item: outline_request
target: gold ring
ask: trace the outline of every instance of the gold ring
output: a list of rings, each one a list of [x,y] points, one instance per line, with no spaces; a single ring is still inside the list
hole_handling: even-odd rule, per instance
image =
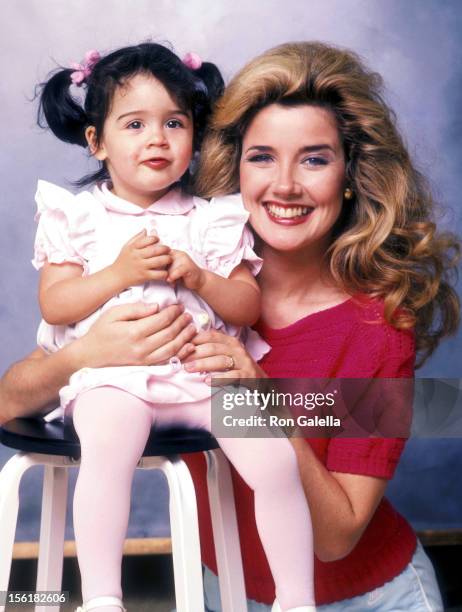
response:
[[[226,371],[229,371],[235,369],[235,362],[233,356],[228,356],[227,359],[228,359],[226,367]]]

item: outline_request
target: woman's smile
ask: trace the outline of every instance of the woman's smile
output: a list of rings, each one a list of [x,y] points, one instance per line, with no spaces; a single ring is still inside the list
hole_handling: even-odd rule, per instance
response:
[[[310,213],[314,210],[313,207],[306,206],[302,204],[288,204],[275,201],[268,201],[263,204],[263,206],[267,212],[269,217],[273,222],[285,225],[292,225],[306,222]]]

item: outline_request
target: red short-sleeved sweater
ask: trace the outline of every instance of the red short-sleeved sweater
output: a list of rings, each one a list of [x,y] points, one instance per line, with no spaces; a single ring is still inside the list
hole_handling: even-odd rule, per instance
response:
[[[412,377],[415,354],[412,332],[397,330],[384,321],[381,302],[358,296],[332,308],[312,314],[283,329],[273,330],[261,322],[256,328],[272,348],[260,364],[268,375],[275,378],[307,377],[330,378]],[[356,596],[374,589],[397,576],[411,560],[416,544],[415,534],[402,516],[396,512],[387,500],[383,499],[354,550],[346,557],[337,561],[325,563],[315,559],[315,581],[316,603],[320,605]],[[391,479],[404,446],[404,439],[367,439],[313,439],[307,440],[318,458],[329,470]],[[259,538],[254,520],[253,494],[234,470],[232,472],[247,593],[248,598],[269,604],[274,601],[274,583]],[[202,554],[204,563],[216,573],[216,563],[213,544],[205,476],[205,461],[201,454],[185,455],[195,483],[198,500]]]

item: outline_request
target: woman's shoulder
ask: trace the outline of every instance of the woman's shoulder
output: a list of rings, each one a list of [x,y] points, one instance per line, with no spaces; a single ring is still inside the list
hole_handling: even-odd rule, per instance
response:
[[[378,324],[385,323],[386,321],[384,317],[384,309],[385,305],[383,299],[365,294],[357,293],[351,297],[350,301],[352,314],[353,312],[359,321],[366,323],[370,323],[374,322]]]
[[[364,294],[355,294],[349,301],[354,321],[360,325],[371,329],[375,329],[378,334],[384,334],[387,336],[395,336],[414,337],[414,332],[413,328],[407,329],[398,328],[392,323],[387,320],[385,309],[385,299]]]
[[[352,340],[357,349],[374,356],[377,362],[381,364],[380,372],[382,376],[396,377],[401,376],[412,376],[415,362],[415,334],[413,328],[399,328],[387,320],[385,313],[385,303],[383,299],[361,294],[353,297],[350,302],[354,332]]]
[[[284,340],[276,334],[276,338],[264,337],[271,345],[274,338],[279,342],[288,343],[288,336],[293,336],[293,342],[308,344],[309,351],[316,353],[315,359],[330,365],[327,369],[331,369],[339,377],[407,377],[413,375],[415,356],[414,330],[410,329],[399,329],[387,321],[385,314],[385,305],[382,299],[361,294],[357,294],[338,305],[310,316],[283,330],[276,330],[279,334],[284,331]]]

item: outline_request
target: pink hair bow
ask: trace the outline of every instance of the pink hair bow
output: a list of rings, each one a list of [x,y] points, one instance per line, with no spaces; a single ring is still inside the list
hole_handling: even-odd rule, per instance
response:
[[[184,64],[192,70],[196,70],[200,68],[202,65],[202,60],[200,56],[196,53],[192,52],[188,52],[184,57],[182,61]]]
[[[99,52],[95,50],[89,50],[85,55],[84,59],[81,64],[75,63],[76,62],[71,63],[71,68],[75,69],[71,74],[71,80],[73,84],[78,86],[82,86],[88,78],[97,62],[102,58]]]

